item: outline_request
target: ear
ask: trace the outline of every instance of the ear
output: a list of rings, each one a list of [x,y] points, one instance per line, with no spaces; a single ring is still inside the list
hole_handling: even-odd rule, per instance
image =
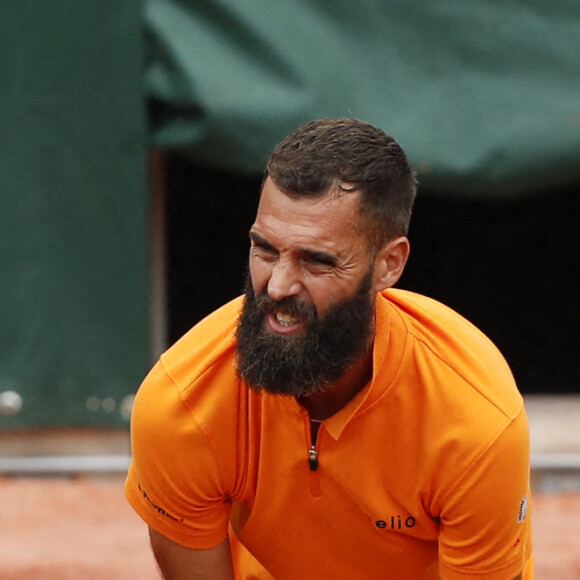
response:
[[[410,253],[410,245],[407,238],[401,236],[393,239],[388,242],[377,252],[374,263],[373,288],[377,293],[393,286],[397,283],[403,273],[406,264]]]

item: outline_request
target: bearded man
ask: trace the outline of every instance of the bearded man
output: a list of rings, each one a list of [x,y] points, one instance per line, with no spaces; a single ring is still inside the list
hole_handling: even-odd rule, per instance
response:
[[[302,580],[311,579],[347,580],[532,579],[528,430],[523,402],[504,358],[484,335],[454,311],[427,297],[395,288],[409,256],[408,228],[416,191],[416,178],[401,147],[380,129],[355,119],[324,119],[301,126],[278,145],[267,163],[256,220],[250,231],[251,246],[245,295],[218,309],[191,330],[162,356],[138,390],[132,418],[133,460],[126,483],[127,498],[149,527],[152,549],[166,580]]]

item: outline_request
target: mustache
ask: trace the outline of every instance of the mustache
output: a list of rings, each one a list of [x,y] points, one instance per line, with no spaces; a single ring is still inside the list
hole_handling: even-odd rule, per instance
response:
[[[295,317],[304,319],[310,322],[317,321],[318,317],[316,309],[313,305],[306,302],[295,297],[287,297],[279,301],[273,299],[265,292],[254,297],[255,305],[262,313],[269,314],[277,311]]]

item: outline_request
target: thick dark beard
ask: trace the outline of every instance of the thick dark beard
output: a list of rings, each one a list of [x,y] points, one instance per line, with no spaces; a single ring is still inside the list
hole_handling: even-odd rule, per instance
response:
[[[349,367],[369,350],[374,330],[374,301],[371,295],[372,271],[370,269],[352,296],[332,306],[321,321],[318,317],[315,307],[291,297],[278,302],[274,301],[265,293],[259,296],[255,296],[249,275],[246,280],[245,303],[236,329],[238,374],[255,390],[294,396],[303,396],[322,391],[342,376]],[[305,318],[307,327],[305,333],[289,336],[276,334],[266,327],[266,314],[278,309]]]

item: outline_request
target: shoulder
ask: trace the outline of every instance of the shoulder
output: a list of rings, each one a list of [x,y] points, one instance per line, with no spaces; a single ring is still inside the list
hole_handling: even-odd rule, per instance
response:
[[[160,361],[168,374],[181,391],[185,390],[200,377],[217,365],[224,365],[232,371],[235,346],[235,333],[237,322],[243,303],[243,297],[238,297],[212,313],[198,323],[165,352],[161,357]]]
[[[444,398],[447,390],[454,398],[463,393],[466,399],[480,400],[482,404],[496,407],[501,413],[513,418],[521,411],[522,399],[508,364],[499,350],[487,336],[469,321],[449,307],[431,298],[405,290],[389,289],[381,294],[377,304],[378,317],[388,321],[389,332],[395,334],[398,340],[405,340],[406,357],[413,357],[414,367],[425,377],[430,377],[439,391],[438,396]]]
[[[391,288],[381,293],[379,307],[395,310],[404,321],[410,331],[414,331],[425,339],[433,339],[438,342],[446,335],[458,332],[465,336],[482,340],[492,346],[491,341],[476,327],[464,317],[448,306],[432,298],[410,291]]]
[[[235,327],[242,299],[238,298],[214,312],[195,326],[163,354],[142,382],[136,396],[131,419],[131,433],[134,464],[143,475],[149,468],[154,472],[160,461],[167,466],[167,473],[174,477],[176,473],[189,473],[188,459],[195,456],[196,464],[207,476],[202,480],[212,479],[211,489],[233,489],[236,476],[231,458],[236,451],[240,434],[237,429],[240,422],[238,418],[247,406],[251,393],[238,380],[235,363]],[[198,480],[186,484],[194,485]]]
[[[243,298],[238,298],[219,309],[197,324],[162,355],[145,378],[138,390],[132,416],[132,433],[143,432],[149,437],[172,436],[180,437],[185,432],[191,434],[198,428],[202,434],[220,425],[235,425],[233,418],[238,411],[241,397],[248,397],[247,389],[242,389],[237,374],[235,360],[235,328]]]
[[[430,513],[439,514],[456,498],[460,517],[470,498],[480,499],[478,489],[485,496],[501,477],[511,479],[511,507],[516,506],[526,492],[529,454],[528,428],[522,397],[507,363],[492,341],[462,316],[448,307],[430,298],[402,290],[390,290],[383,293],[377,303],[377,333],[387,346],[398,345],[402,352],[398,369],[386,407],[404,450],[412,449],[417,457],[417,488],[423,490]],[[387,371],[390,361],[387,354],[382,365]],[[457,493],[458,485],[464,491]]]

